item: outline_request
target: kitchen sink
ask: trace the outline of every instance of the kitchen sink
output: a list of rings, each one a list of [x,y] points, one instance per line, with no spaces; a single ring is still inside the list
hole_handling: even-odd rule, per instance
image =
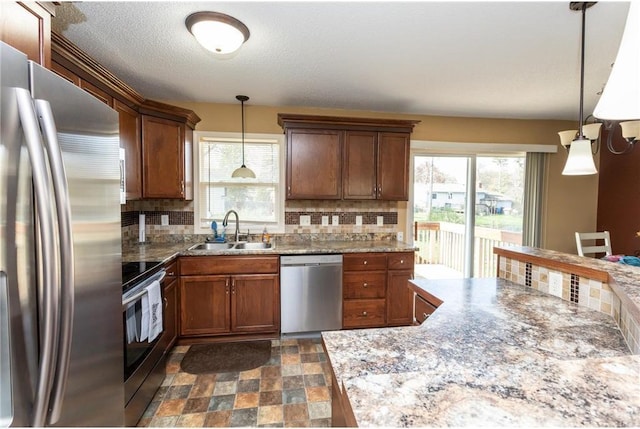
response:
[[[205,243],[201,243],[193,246],[188,249],[190,250],[226,250],[230,249],[234,247],[234,243],[212,242]]]
[[[271,243],[256,242],[240,242],[242,243],[237,243],[234,247],[234,249],[241,250],[252,250],[269,249],[273,248]]]
[[[224,243],[218,242],[208,242],[204,243],[200,243],[193,246],[187,250],[235,250],[239,251],[244,250],[263,250],[272,249],[273,247],[271,243],[255,242],[228,242]]]

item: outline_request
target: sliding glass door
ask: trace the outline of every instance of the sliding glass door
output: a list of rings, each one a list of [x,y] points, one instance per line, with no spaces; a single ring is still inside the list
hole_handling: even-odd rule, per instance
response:
[[[522,244],[522,216],[524,180],[524,156],[458,156],[414,154],[413,159],[414,178],[413,189],[413,242],[420,249],[416,255],[416,275],[429,278],[484,277],[495,277],[496,269],[493,247],[497,245]]]

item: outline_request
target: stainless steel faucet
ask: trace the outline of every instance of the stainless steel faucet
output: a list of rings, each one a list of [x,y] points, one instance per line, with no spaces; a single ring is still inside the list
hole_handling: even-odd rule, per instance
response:
[[[223,227],[227,227],[228,223],[228,218],[230,214],[234,214],[235,215],[236,223],[235,232],[234,234],[235,238],[235,242],[238,242],[239,240],[240,233],[239,228],[239,218],[238,213],[234,210],[229,210],[225,215],[222,224]]]

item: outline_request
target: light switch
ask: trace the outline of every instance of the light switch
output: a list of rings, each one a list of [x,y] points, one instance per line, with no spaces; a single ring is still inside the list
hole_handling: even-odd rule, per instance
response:
[[[322,216],[322,226],[328,226],[329,224],[329,216]]]
[[[384,217],[382,216],[377,216],[377,226],[383,226],[384,224]]]
[[[363,220],[361,215],[357,215],[355,219],[355,222],[356,226],[362,226],[362,222]]]
[[[164,226],[168,226],[169,224],[169,216],[167,215],[161,215],[161,225]]]
[[[549,272],[548,278],[549,282],[549,294],[559,297],[562,297],[562,274],[557,272]]]
[[[310,226],[311,224],[311,219],[310,215],[300,215],[300,219],[299,222],[301,226]]]
[[[339,217],[338,215],[334,215],[333,217],[332,215],[332,225],[334,226],[338,226],[339,224]]]

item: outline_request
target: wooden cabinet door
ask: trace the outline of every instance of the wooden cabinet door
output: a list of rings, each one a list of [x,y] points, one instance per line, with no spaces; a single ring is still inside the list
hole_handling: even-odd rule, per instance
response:
[[[184,129],[185,125],[178,122],[146,115],[142,115],[142,139],[143,161],[142,165],[143,177],[143,198],[184,198]]]
[[[387,295],[386,318],[387,326],[393,326],[410,325],[413,321],[413,294],[408,287],[407,283],[413,276],[413,270],[389,270],[387,280]]]
[[[102,102],[106,104],[112,108],[114,100],[112,96],[105,91],[89,82],[83,79],[80,79],[80,87],[87,92]]]
[[[38,2],[26,2],[0,1],[0,40],[14,47],[27,55],[29,59],[47,68],[51,68],[51,11]]]
[[[342,144],[343,132],[334,130],[296,129],[287,129],[287,199],[340,199],[342,195]]]
[[[407,201],[408,197],[409,165],[410,133],[382,132],[378,134],[378,157],[377,161],[378,199],[386,200]]]
[[[56,62],[52,62],[52,66],[51,70],[63,78],[76,86],[80,86],[80,77],[78,76],[70,70],[61,65]]]
[[[119,113],[120,147],[125,149],[125,170],[126,201],[142,199],[142,174],[141,170],[142,164],[142,148],[140,130],[140,115],[132,108],[116,99],[114,103],[114,109]]]
[[[230,320],[230,276],[193,276],[193,277],[180,277],[180,333],[185,336],[200,335],[208,335],[229,333],[231,329]]]
[[[232,278],[231,329],[235,333],[258,332],[262,333],[279,331],[280,325],[280,316],[279,279],[278,275],[237,275]]]
[[[343,199],[358,199],[360,200],[376,198],[376,160],[377,132],[352,131],[345,132],[343,164]]]
[[[159,347],[166,353],[175,343],[178,333],[178,279],[173,279],[168,284],[163,287],[164,297],[163,330]]]

